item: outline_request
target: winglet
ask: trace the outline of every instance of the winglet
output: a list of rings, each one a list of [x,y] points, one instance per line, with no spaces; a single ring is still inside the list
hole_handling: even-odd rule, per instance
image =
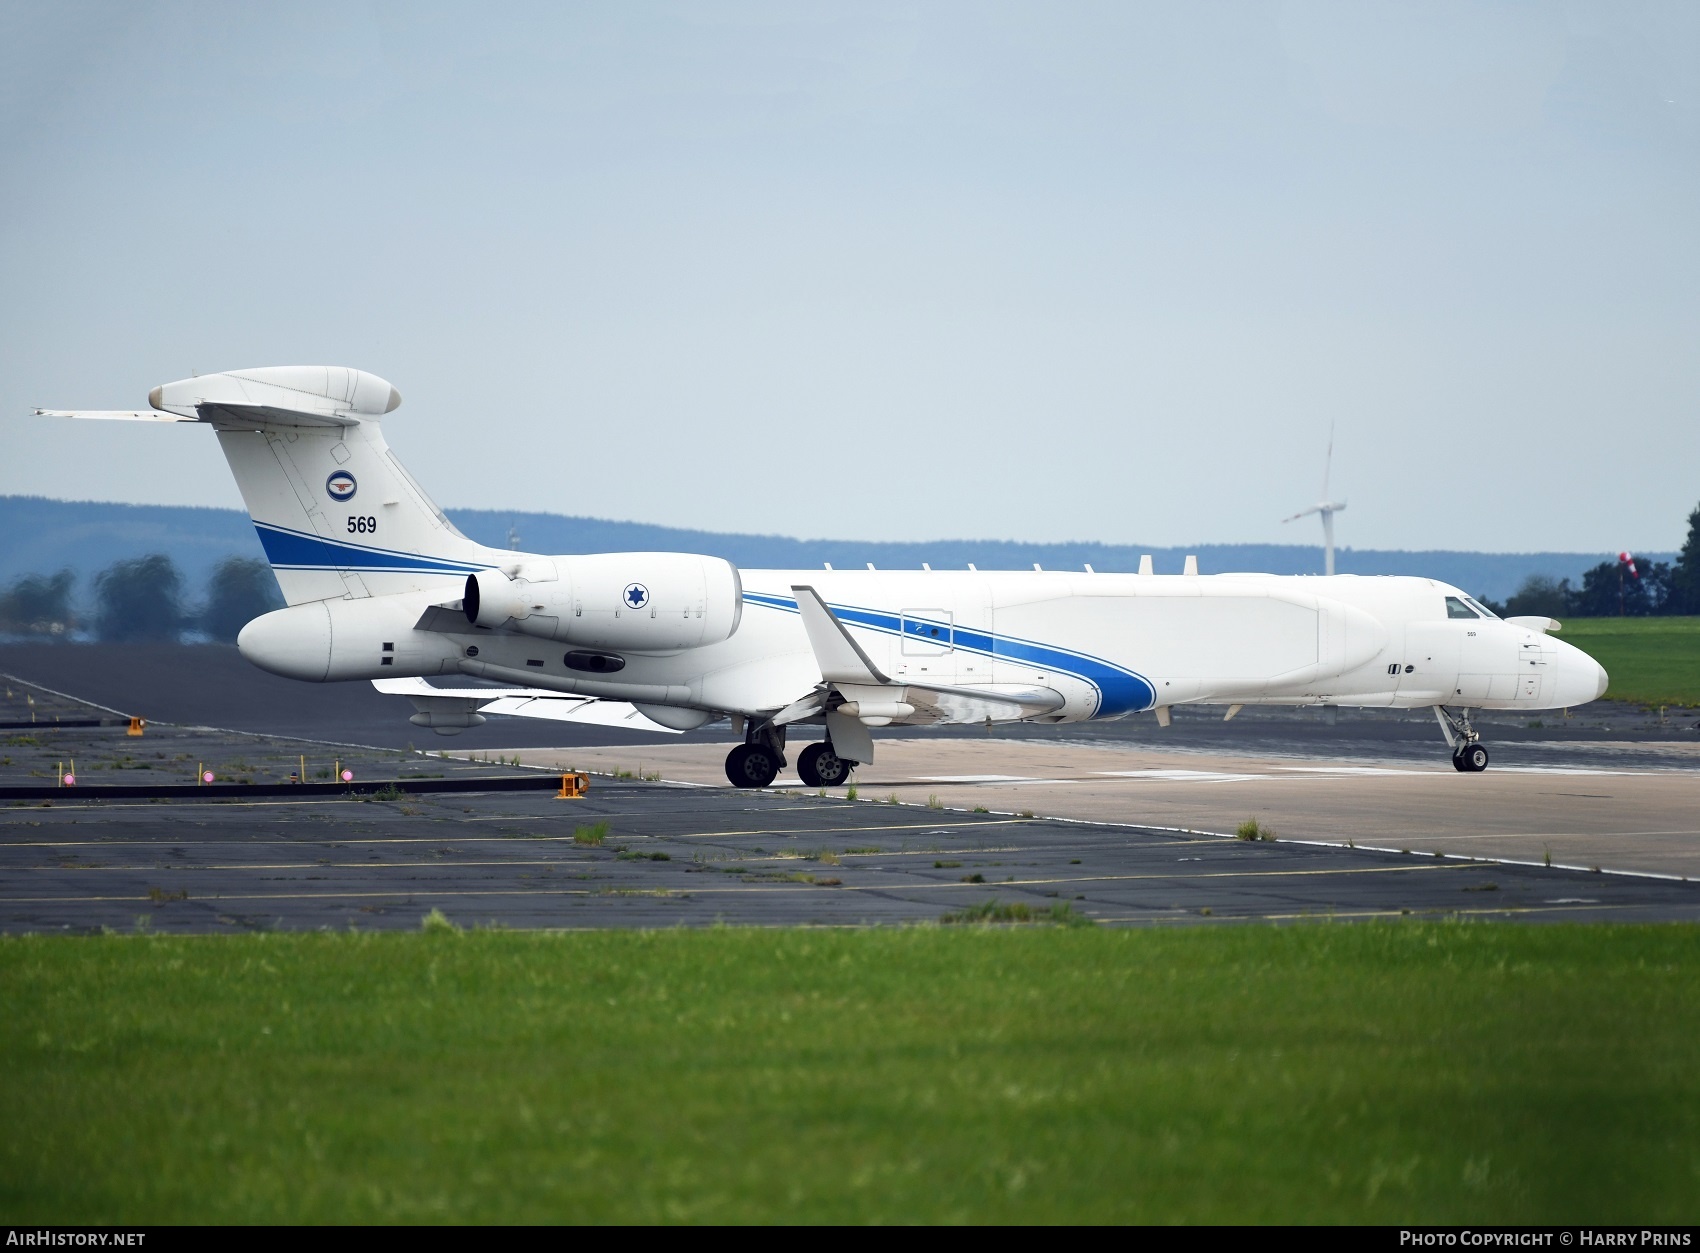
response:
[[[815,589],[810,586],[794,585],[792,588],[811,646],[826,682],[887,686],[892,681],[881,673],[832,612]]]

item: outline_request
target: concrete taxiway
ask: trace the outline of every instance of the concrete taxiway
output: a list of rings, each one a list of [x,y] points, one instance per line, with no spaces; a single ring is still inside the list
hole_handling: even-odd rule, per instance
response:
[[[1248,818],[1291,838],[1531,862],[1565,864],[1700,879],[1700,743],[1643,743],[1622,754],[1623,764],[1574,765],[1559,754],[1535,764],[1496,766],[1481,774],[1458,774],[1445,759],[1419,761],[1265,754],[1162,751],[1110,743],[913,738],[881,740],[874,763],[856,771],[858,793],[966,810],[978,809],[1098,822],[1230,833]],[[678,744],[521,751],[516,756],[527,764],[644,773],[704,786],[725,786],[723,745]]]
[[[142,929],[176,933],[309,928],[414,928],[434,908],[461,925],[563,928],[699,925],[862,925],[937,921],[988,902],[1041,913],[1063,906],[1103,925],[1148,925],[1389,918],[1656,921],[1700,918],[1700,885],[1669,880],[1279,842],[1257,843],[1172,831],[934,810],[919,806],[597,779],[585,800],[563,801],[538,793],[408,797],[402,800],[316,800],[153,804],[69,798],[51,805],[0,809],[0,932],[54,933]]]
[[[1043,912],[1061,905],[1106,925],[1210,925],[1228,922],[1419,917],[1525,920],[1693,920],[1700,917],[1700,883],[1694,883],[1699,742],[1660,738],[1612,739],[1593,728],[1568,740],[1528,728],[1485,775],[1460,776],[1405,722],[1372,723],[1367,745],[1346,740],[1357,728],[1297,720],[1173,729],[1194,738],[1153,744],[1153,728],[1131,723],[1090,731],[881,736],[878,762],[859,772],[857,801],[791,786],[754,794],[724,784],[725,732],[606,743],[607,730],[493,723],[500,734],[406,746],[405,709],[362,686],[288,689],[220,651],[154,648],[127,661],[124,650],[48,650],[36,676],[10,657],[0,723],[0,784],[37,784],[74,771],[79,783],[53,799],[0,806],[0,932],[158,929],[211,932],[278,927],[415,927],[432,908],[465,925],[571,927],[763,924],[859,925],[931,921],[989,902]],[[100,800],[99,783],[184,783],[211,769],[218,779],[276,784],[295,774],[322,780],[347,767],[361,780],[446,777],[478,790],[481,779],[526,768],[600,770],[586,800],[556,800],[548,792],[142,801]],[[156,718],[141,738],[98,724],[99,707]],[[1251,816],[1280,836],[1275,842],[1234,840],[1229,832]],[[514,749],[511,741],[562,732],[578,746]],[[389,718],[398,744],[365,733]]]

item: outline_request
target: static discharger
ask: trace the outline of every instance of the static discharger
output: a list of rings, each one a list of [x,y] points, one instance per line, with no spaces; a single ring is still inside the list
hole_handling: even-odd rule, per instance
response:
[[[588,776],[581,772],[570,772],[561,774],[561,783],[560,788],[554,799],[581,799],[587,794],[589,783]]]

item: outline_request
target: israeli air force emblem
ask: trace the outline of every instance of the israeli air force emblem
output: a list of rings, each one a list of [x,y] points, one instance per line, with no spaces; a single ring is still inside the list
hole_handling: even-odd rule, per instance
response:
[[[624,591],[623,598],[625,605],[630,608],[641,608],[649,604],[650,594],[645,585],[634,583],[627,586]]]
[[[338,471],[331,474],[326,481],[326,490],[331,499],[340,502],[350,501],[355,495],[357,490],[357,481],[353,475],[345,471]]]

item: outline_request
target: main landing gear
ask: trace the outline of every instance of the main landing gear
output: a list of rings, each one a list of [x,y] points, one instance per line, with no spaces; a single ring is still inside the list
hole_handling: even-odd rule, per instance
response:
[[[785,727],[770,725],[750,726],[746,734],[746,742],[733,748],[727,756],[725,767],[728,780],[737,788],[764,788],[771,785],[786,762],[784,753]],[[836,787],[847,783],[851,772],[857,763],[838,757],[829,741],[807,745],[798,756],[797,769],[802,782],[811,787]]]
[[[836,787],[846,783],[855,764],[837,756],[830,741],[808,745],[800,754],[798,761],[798,772],[801,779],[806,785],[813,787]]]
[[[1468,709],[1462,709],[1455,713],[1443,706],[1434,706],[1435,713],[1452,752],[1452,763],[1455,770],[1468,773],[1485,771],[1489,762],[1489,754],[1470,722]]]

